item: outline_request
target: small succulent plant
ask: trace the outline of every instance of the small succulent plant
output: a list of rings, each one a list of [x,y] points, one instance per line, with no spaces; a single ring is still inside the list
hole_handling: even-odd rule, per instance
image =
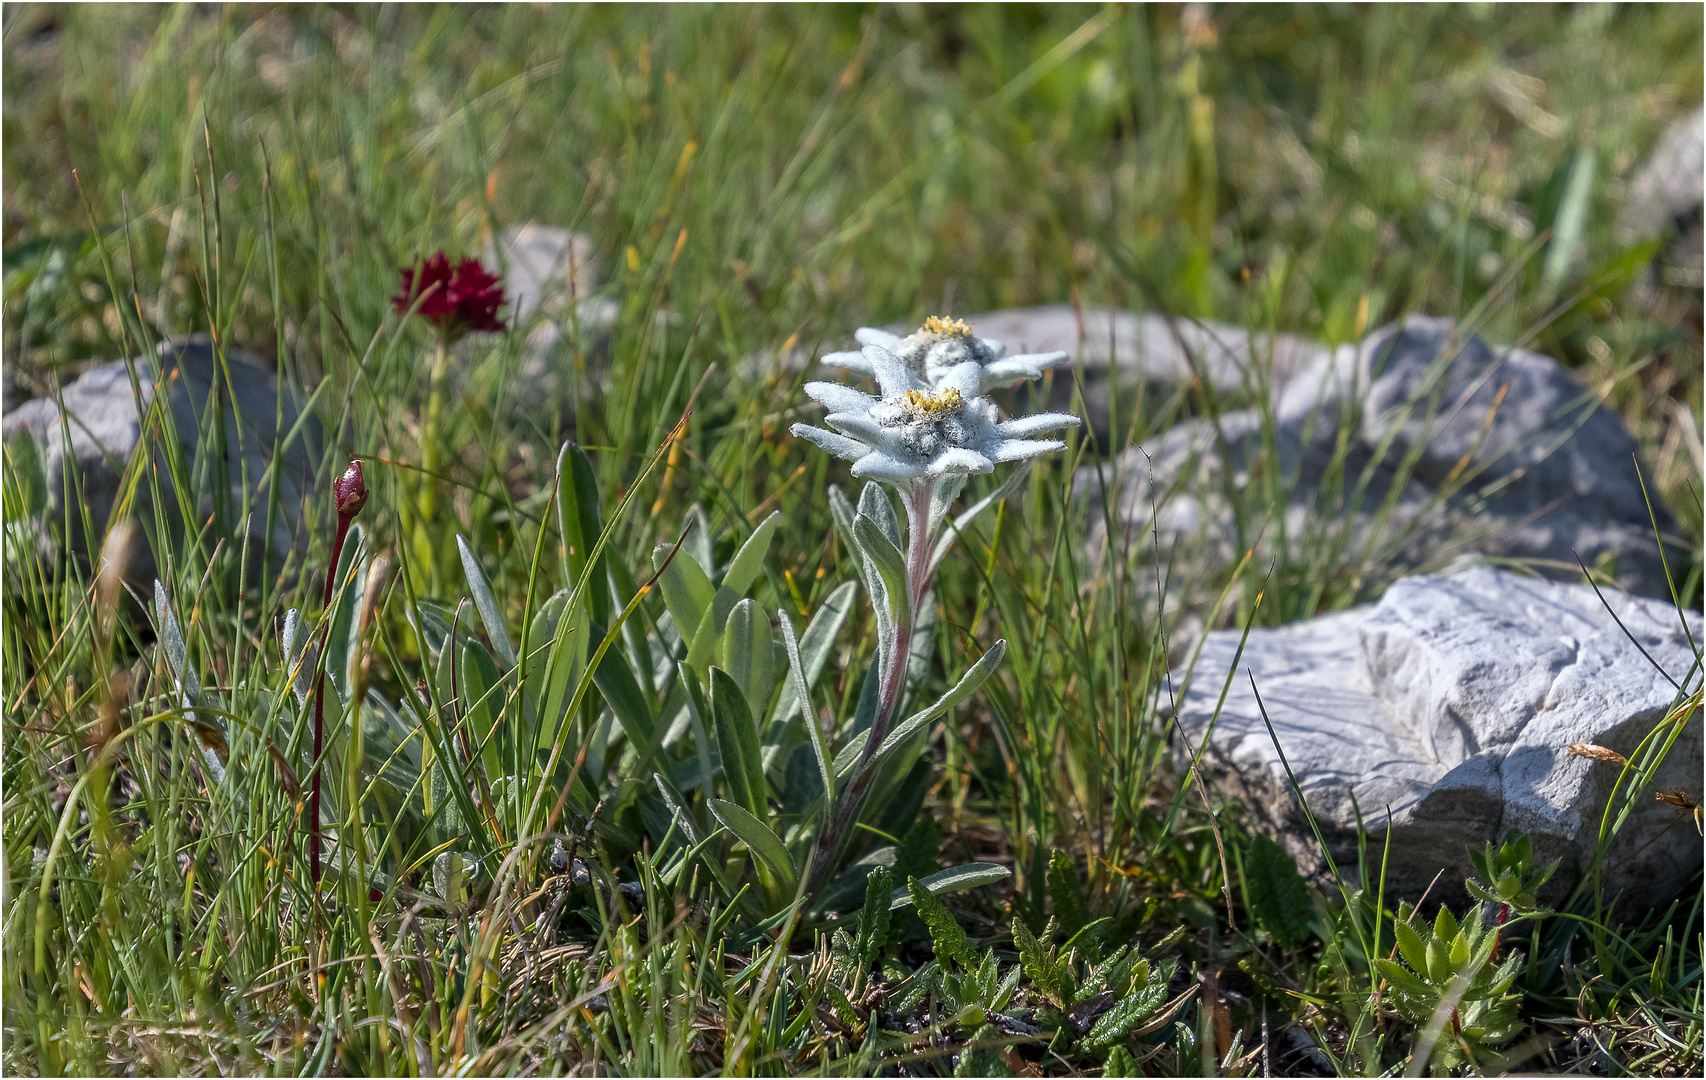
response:
[[[1396,926],[1397,946],[1405,964],[1382,958],[1374,961],[1379,973],[1390,983],[1392,1003],[1399,1015],[1425,1032],[1417,1054],[1426,1059],[1436,1075],[1450,1075],[1473,1061],[1478,1051],[1494,1049],[1512,1039],[1521,1028],[1516,997],[1509,990],[1523,962],[1519,954],[1495,964],[1498,933],[1486,924],[1479,909],[1459,922],[1445,906],[1441,907],[1431,927],[1424,922],[1420,931],[1411,926],[1413,907],[1401,906]],[[1426,1045],[1430,1028],[1433,1035],[1432,1049]]]

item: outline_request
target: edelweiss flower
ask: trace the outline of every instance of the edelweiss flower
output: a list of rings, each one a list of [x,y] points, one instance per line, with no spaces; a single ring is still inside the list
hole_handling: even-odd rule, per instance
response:
[[[864,346],[878,346],[898,358],[914,375],[933,386],[940,386],[945,375],[960,364],[974,362],[980,365],[979,394],[1040,378],[1044,370],[1066,359],[1064,351],[1004,357],[1005,347],[999,340],[974,337],[970,325],[959,319],[930,316],[916,333],[903,338],[877,328],[867,327],[856,330],[855,338]],[[873,376],[874,372],[864,352],[831,352],[820,359],[823,364]]]
[[[980,394],[985,378],[984,366],[969,360],[946,370],[934,385],[921,379],[904,361],[880,346],[866,345],[860,359],[880,385],[881,397],[874,397],[840,384],[813,381],[805,386],[806,394],[830,410],[825,420],[835,431],[795,423],[791,433],[853,463],[852,475],[887,481],[905,489],[924,476],[991,473],[996,463],[1018,461],[1063,448],[1063,441],[1033,439],[1029,436],[1079,425],[1078,417],[1054,412],[999,422],[995,405]]]

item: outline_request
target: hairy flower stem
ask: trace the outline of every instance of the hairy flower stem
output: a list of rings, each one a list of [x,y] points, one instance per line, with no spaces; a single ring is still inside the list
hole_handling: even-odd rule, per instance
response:
[[[938,479],[932,478],[921,481],[902,497],[907,518],[907,548],[905,555],[907,594],[902,600],[906,605],[906,619],[895,618],[893,636],[882,656],[884,667],[879,676],[878,704],[869,734],[853,776],[839,798],[820,842],[808,892],[815,893],[832,869],[878,770],[871,767],[871,760],[888,735],[904,693],[912,634],[934,574],[929,560],[937,539],[928,517]]]
[[[427,403],[422,433],[420,485],[416,501],[418,516],[412,533],[417,562],[436,575],[433,545],[429,527],[435,512],[439,483],[437,476],[440,461],[441,425],[445,402],[448,365],[450,353],[448,340],[442,334],[436,341],[431,362]]]

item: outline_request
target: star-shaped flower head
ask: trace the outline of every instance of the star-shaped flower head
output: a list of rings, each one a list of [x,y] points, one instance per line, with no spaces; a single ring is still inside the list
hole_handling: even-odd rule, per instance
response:
[[[880,346],[867,345],[860,356],[880,386],[881,396],[874,397],[840,384],[815,381],[804,386],[808,396],[830,409],[825,421],[834,431],[803,424],[792,425],[791,433],[853,463],[852,475],[882,480],[906,490],[921,478],[955,474],[982,474],[992,472],[996,464],[1027,459],[1065,447],[1062,441],[1035,439],[1031,436],[1079,425],[1078,417],[1053,412],[999,422],[995,405],[980,394],[984,376],[983,365],[969,360],[946,370],[935,384],[924,381],[901,359]]]
[[[496,312],[505,301],[500,279],[489,272],[475,259],[462,259],[453,269],[445,252],[439,251],[416,266],[401,268],[401,292],[393,298],[394,309],[400,314],[406,314],[419,299],[417,314],[430,323],[448,341],[453,341],[470,331],[502,332],[504,326]]]
[[[969,324],[959,319],[930,316],[918,331],[903,338],[878,328],[862,327],[854,335],[863,346],[879,346],[900,359],[914,375],[936,387],[949,371],[962,363],[975,362],[981,367],[980,394],[1040,378],[1044,370],[1066,359],[1066,351],[1005,356],[1005,346],[998,340],[975,337]],[[828,353],[819,361],[827,366],[839,367],[868,375],[875,374],[862,351]]]

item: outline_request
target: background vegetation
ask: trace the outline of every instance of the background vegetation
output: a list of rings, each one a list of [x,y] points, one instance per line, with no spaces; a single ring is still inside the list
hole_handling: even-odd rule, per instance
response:
[[[212,330],[310,389],[333,447],[368,459],[367,549],[407,563],[375,600],[370,679],[393,702],[437,675],[408,612],[470,594],[456,538],[465,538],[513,629],[574,577],[557,563],[553,474],[564,437],[584,446],[611,528],[607,556],[640,581],[698,503],[722,563],[772,508],[786,509],[753,597],[804,619],[856,573],[824,492],[843,473],[783,433],[802,408],[799,375],[752,359],[843,345],[856,325],[1059,300],[1181,312],[1345,342],[1406,311],[1480,316],[1486,336],[1558,355],[1625,417],[1686,537],[1700,537],[1700,295],[1654,274],[1658,244],[1630,245],[1613,227],[1628,181],[1664,125],[1702,101],[1702,14],[1684,6],[1060,7],[8,7],[4,10],[4,359],[9,379],[33,394],[169,333]],[[1107,450],[1078,442],[961,542],[943,569],[934,651],[919,691],[932,699],[997,637],[1010,643],[1005,668],[931,737],[924,825],[900,838],[901,876],[981,858],[1012,865],[1012,880],[954,896],[950,920],[897,915],[874,946],[872,981],[807,926],[778,943],[741,910],[569,814],[560,824],[593,880],[541,857],[497,904],[489,863],[464,895],[419,868],[369,893],[346,880],[323,915],[294,900],[306,866],[288,792],[260,765],[217,798],[173,693],[155,605],[102,597],[85,562],[7,555],[4,641],[5,1066],[10,1071],[827,1071],[1349,1071],[1425,1066],[1429,1010],[1378,966],[1408,915],[1375,894],[1299,893],[1244,833],[1238,806],[1203,807],[1171,773],[1157,678],[1178,620],[1268,624],[1375,598],[1394,570],[1294,551],[1259,605],[1263,568],[1223,573],[1157,617],[1153,564],[1081,558],[1086,522],[1066,497],[1070,468]],[[1473,1067],[1685,1074],[1701,1068],[1701,897],[1613,926],[1590,891],[1525,932],[1510,991],[1514,1026],[1465,1043]],[[398,517],[419,492],[429,340],[390,312],[398,266],[439,248],[474,254],[501,228],[531,220],[591,235],[613,327],[567,326],[562,374],[598,381],[571,417],[519,380],[528,326],[460,349],[435,450],[444,480],[419,558]],[[165,519],[143,520],[190,664],[233,716],[278,716],[290,682],[279,648],[287,608],[318,629],[331,528],[329,501],[302,562],[256,583],[215,530],[177,540]],[[818,690],[838,718],[853,712],[872,633],[856,608]],[[1037,952],[1006,1000],[979,972],[990,947],[1001,975],[1052,914],[1071,976]],[[1189,389],[1126,404],[1119,436],[1139,440],[1206,405]],[[1096,1041],[1116,977],[1161,994],[1125,1031]],[[67,802],[78,784],[114,791],[110,815]],[[902,1009],[932,954],[948,977]],[[1578,228],[1564,229],[1571,176],[1586,170]],[[632,625],[657,630],[664,606],[649,597]],[[234,737],[231,754],[265,761],[266,743]]]

